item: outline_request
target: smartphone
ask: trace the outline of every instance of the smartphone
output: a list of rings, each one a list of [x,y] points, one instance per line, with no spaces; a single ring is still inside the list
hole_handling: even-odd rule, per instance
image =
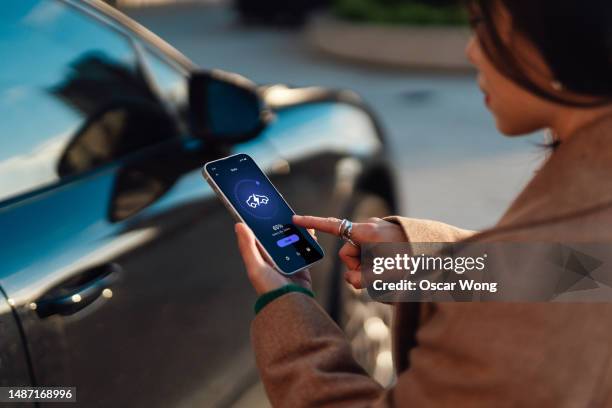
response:
[[[281,274],[290,275],[309,267],[323,259],[324,251],[306,229],[293,224],[292,217],[295,213],[268,178],[251,157],[245,154],[238,154],[206,163],[202,172],[205,179],[232,214],[237,221],[243,222],[251,228],[265,257]]]

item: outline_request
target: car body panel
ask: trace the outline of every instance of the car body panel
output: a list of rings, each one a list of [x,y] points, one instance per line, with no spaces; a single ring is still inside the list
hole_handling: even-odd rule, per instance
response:
[[[0,386],[5,387],[18,385],[21,386],[29,386],[33,384],[32,374],[29,367],[27,351],[24,347],[21,328],[18,322],[15,318],[12,308],[4,294],[0,290]],[[16,402],[15,404],[6,404],[6,406],[14,406],[23,407],[34,406],[33,403]]]

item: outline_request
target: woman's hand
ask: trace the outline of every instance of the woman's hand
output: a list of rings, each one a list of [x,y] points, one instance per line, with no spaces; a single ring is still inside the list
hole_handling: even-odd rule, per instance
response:
[[[366,223],[353,223],[351,238],[356,244],[376,242],[401,242],[406,241],[406,237],[401,227],[393,223],[377,218],[370,218]],[[348,242],[346,242],[339,252],[339,257],[348,269],[345,275],[345,280],[350,284],[357,289],[362,289],[361,256],[361,252],[360,247],[355,246]],[[293,217],[293,221],[296,225],[339,236],[339,231],[341,220],[334,218],[324,218],[309,216],[301,216],[297,215]]]
[[[247,272],[249,278],[258,295],[277,289],[290,283],[294,283],[309,289],[311,289],[311,282],[309,270],[304,270],[290,276],[286,276],[281,274],[265,261],[257,245],[255,237],[250,228],[245,223],[236,223],[235,230],[237,236],[239,249],[243,259]]]

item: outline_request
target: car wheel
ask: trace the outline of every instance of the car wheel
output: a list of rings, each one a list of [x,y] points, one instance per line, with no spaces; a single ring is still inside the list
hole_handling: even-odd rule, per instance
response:
[[[344,281],[345,266],[338,260],[333,283],[336,287],[334,291],[335,297],[332,301],[332,314],[339,325],[344,331],[351,345],[354,357],[371,376],[383,386],[391,384],[394,379],[394,373],[391,350],[391,328],[392,306],[370,300],[365,290],[356,290]],[[358,197],[347,213],[350,220],[354,222],[363,222],[372,217],[382,217],[390,214],[391,209],[385,200],[378,196],[369,194],[365,194]]]

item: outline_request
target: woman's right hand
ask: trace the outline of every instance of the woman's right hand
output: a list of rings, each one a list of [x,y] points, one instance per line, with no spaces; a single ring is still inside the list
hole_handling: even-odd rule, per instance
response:
[[[356,244],[379,242],[402,242],[407,240],[402,228],[398,225],[379,218],[370,218],[366,223],[353,223],[351,238]],[[348,242],[346,242],[339,252],[339,256],[346,267],[345,280],[350,284],[357,289],[362,289],[361,268],[361,248]],[[306,228],[338,236],[341,220],[334,218],[325,218],[310,216],[306,216],[294,215],[293,222],[297,225]]]

